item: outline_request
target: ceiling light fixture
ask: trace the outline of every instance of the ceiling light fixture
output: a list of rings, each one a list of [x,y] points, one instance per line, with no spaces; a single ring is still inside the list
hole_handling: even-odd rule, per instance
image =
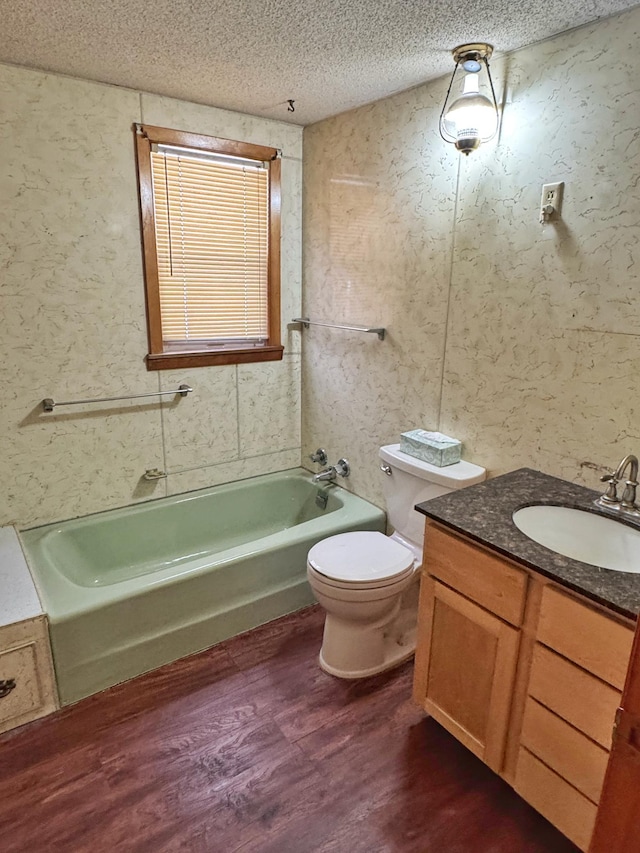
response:
[[[485,43],[472,43],[459,46],[452,51],[453,58],[456,64],[451,79],[440,118],[439,126],[440,134],[444,140],[455,145],[458,150],[467,155],[478,148],[481,143],[490,140],[496,133],[499,121],[499,112],[488,62],[493,52],[493,47]],[[461,94],[454,100],[449,102],[454,82],[463,84]],[[491,98],[481,92],[481,88],[490,92]]]

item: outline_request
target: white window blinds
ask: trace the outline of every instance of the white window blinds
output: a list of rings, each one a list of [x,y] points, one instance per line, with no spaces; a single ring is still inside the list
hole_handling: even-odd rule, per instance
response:
[[[151,153],[159,292],[163,345],[166,350],[202,349],[203,345],[212,347],[261,345],[268,337],[269,170],[261,163],[223,155],[214,155],[167,146],[154,146]]]

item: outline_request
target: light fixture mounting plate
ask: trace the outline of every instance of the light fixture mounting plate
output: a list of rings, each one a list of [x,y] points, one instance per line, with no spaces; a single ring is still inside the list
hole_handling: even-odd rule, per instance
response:
[[[487,43],[471,43],[458,46],[452,50],[453,61],[457,63],[470,59],[483,60],[487,60],[491,58],[493,51],[493,46]]]

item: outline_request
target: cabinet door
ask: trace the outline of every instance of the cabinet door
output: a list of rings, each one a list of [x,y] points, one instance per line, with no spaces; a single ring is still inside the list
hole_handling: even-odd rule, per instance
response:
[[[12,719],[31,714],[37,715],[38,710],[42,704],[42,699],[39,685],[35,652],[35,643],[31,643],[0,653],[0,684],[5,687],[0,692],[0,732],[9,727]]]
[[[416,674],[415,697],[428,713],[495,771],[499,772],[502,767],[519,643],[519,631],[456,592],[426,576],[422,578],[420,619],[422,623],[416,655]]]

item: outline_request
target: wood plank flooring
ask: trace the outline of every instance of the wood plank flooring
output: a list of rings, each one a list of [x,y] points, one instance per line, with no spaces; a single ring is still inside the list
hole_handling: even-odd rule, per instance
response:
[[[90,698],[45,719],[0,736],[0,853],[128,853],[188,851],[195,853],[467,853],[572,853],[577,849],[450,736],[411,704],[411,663],[390,674],[355,682],[340,681],[323,673],[317,664],[324,615],[316,608],[309,608]]]

